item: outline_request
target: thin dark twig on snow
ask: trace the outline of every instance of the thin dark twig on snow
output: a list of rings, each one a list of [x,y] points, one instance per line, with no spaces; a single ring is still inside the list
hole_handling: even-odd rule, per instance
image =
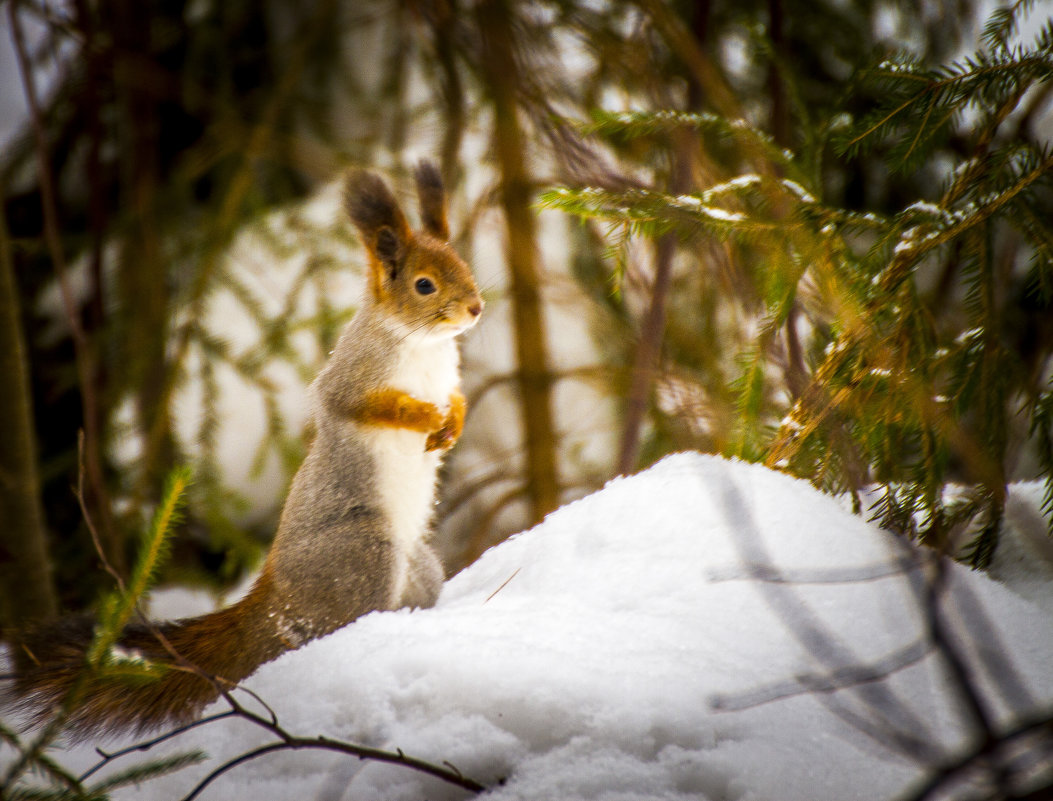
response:
[[[95,748],[96,753],[101,757],[99,761],[80,776],[78,781],[83,782],[110,763],[122,757],[135,752],[145,752],[166,741],[174,738],[192,729],[220,720],[237,716],[236,710],[231,709],[220,713],[199,719],[172,729],[149,740],[133,744],[111,752],[106,751],[100,747]]]

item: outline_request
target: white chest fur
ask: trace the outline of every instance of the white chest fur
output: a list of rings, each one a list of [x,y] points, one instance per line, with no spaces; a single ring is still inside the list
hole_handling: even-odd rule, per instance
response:
[[[381,504],[390,522],[394,543],[405,554],[410,553],[427,534],[434,505],[437,474],[441,461],[442,451],[425,451],[426,434],[397,428],[375,428],[369,433],[377,471],[377,482]],[[399,361],[389,381],[391,388],[403,391],[419,400],[434,404],[444,415],[448,408],[449,396],[459,385],[459,357],[455,339],[427,340],[400,348]]]
[[[452,338],[424,340],[415,345],[408,345],[401,351],[399,361],[394,374],[390,380],[393,387],[404,391],[420,400],[433,403],[441,408],[446,408],[450,393],[459,386],[459,355],[456,340]]]

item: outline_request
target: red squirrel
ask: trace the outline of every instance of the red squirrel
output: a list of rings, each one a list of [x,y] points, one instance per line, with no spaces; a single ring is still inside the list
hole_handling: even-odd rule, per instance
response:
[[[323,370],[310,386],[315,437],[292,483],[264,567],[248,594],[232,606],[198,617],[155,625],[180,656],[212,679],[175,665],[154,681],[133,683],[96,673],[82,675],[94,624],[86,617],[67,618],[28,634],[16,649],[16,676],[9,692],[19,707],[41,721],[63,702],[81,677],[66,729],[76,737],[132,730],[141,732],[194,719],[218,694],[218,687],[232,687],[271,659],[342,627],[369,611],[434,605],[444,577],[440,560],[427,542],[440,462],[461,434],[467,404],[460,390],[458,336],[476,324],[484,305],[468,265],[450,247],[444,188],[437,168],[425,161],[415,171],[422,229],[414,233],[386,183],[372,172],[353,171],[346,180],[345,205],[368,253],[369,278],[364,304],[341,335]],[[174,660],[148,626],[131,625],[121,634],[120,649],[171,666]]]

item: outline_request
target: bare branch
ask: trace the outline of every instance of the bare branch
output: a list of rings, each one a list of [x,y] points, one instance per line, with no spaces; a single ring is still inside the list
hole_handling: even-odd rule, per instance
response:
[[[145,752],[166,741],[174,738],[192,729],[220,720],[236,716],[236,710],[231,709],[224,712],[196,720],[173,729],[149,740],[131,745],[112,752],[107,752],[96,746],[96,752],[102,759],[80,776],[78,781],[83,782],[108,764],[122,757],[135,752]]]
[[[349,743],[323,736],[307,737],[293,735],[281,726],[273,709],[254,691],[240,686],[233,688],[243,690],[264,707],[269,717],[264,717],[245,708],[226,688],[220,692],[231,708],[226,711],[182,725],[151,739],[111,752],[96,749],[101,759],[79,778],[81,782],[115,760],[133,753],[148,751],[158,745],[199,727],[235,717],[248,721],[276,735],[279,741],[236,756],[219,766],[207,776],[185,797],[185,801],[195,798],[213,781],[236,766],[271,752],[283,750],[327,750],[346,754],[363,759],[399,765],[430,775],[473,792],[483,792],[485,786],[465,776],[459,769],[444,761],[444,767],[407,755],[400,748],[393,752]],[[190,665],[199,674],[217,684],[219,680]]]

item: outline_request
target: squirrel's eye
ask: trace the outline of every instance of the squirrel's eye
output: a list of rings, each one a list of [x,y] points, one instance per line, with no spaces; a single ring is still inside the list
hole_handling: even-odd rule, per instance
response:
[[[436,291],[436,287],[432,280],[425,277],[421,277],[416,280],[415,284],[415,288],[418,294],[427,295],[434,293]]]

